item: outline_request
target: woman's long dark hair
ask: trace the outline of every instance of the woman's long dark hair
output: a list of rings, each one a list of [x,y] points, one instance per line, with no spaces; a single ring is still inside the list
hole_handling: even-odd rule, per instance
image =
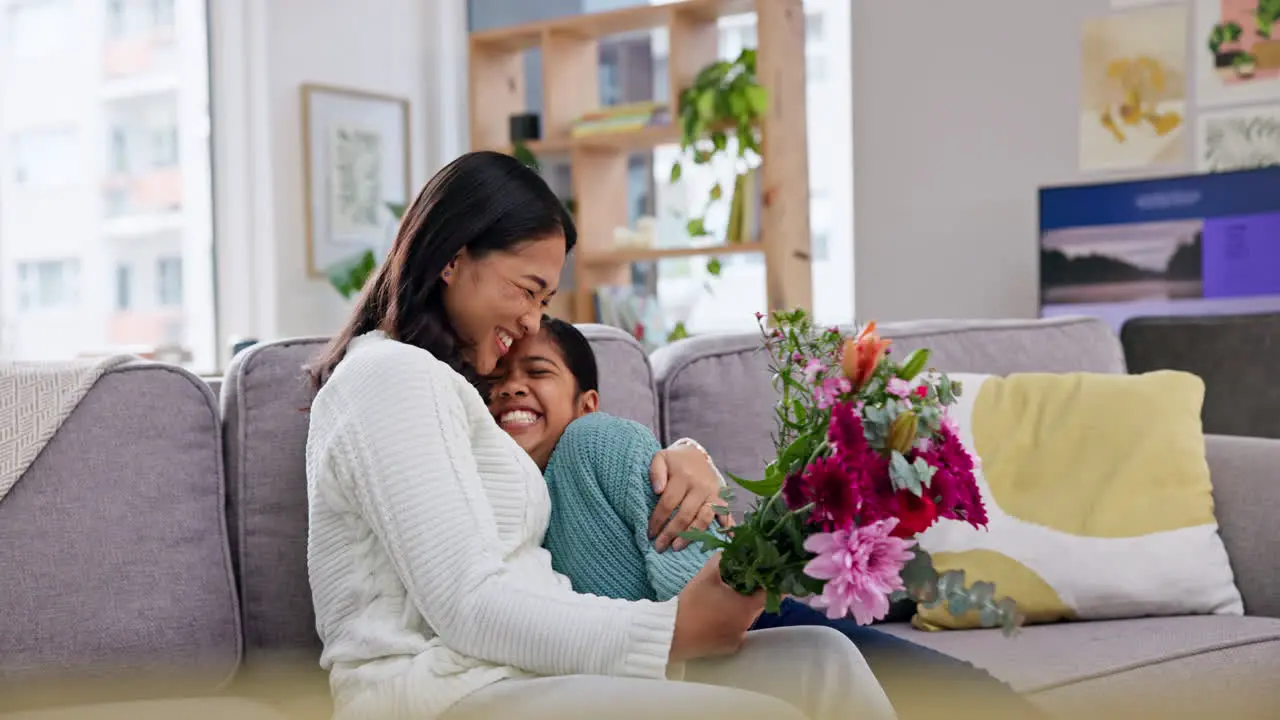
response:
[[[463,249],[477,259],[493,252],[510,250],[525,242],[563,233],[568,253],[576,244],[576,229],[564,206],[538,174],[509,155],[484,151],[465,154],[444,167],[426,184],[406,210],[389,255],[366,286],[344,328],[307,369],[316,390],[324,384],[345,355],[352,338],[380,328],[399,341],[425,349],[465,377],[484,393],[484,380],[463,357],[463,344],[447,317],[444,306],[442,272]]]

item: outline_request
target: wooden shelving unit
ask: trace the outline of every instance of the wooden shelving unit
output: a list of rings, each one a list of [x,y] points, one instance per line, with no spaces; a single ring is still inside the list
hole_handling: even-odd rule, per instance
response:
[[[510,151],[509,117],[526,111],[523,55],[536,47],[542,53],[542,139],[527,144],[536,155],[568,155],[580,242],[574,254],[575,289],[555,313],[579,323],[594,321],[594,290],[600,286],[629,283],[629,265],[666,258],[755,253],[765,256],[767,309],[811,308],[810,237],[803,0],[684,0],[663,5],[649,5],[472,33],[469,41],[470,131],[472,149]],[[665,100],[675,115],[679,92],[690,85],[699,70],[718,59],[718,18],[746,13],[757,15],[757,71],[760,83],[768,89],[770,105],[762,123],[760,243],[669,248],[618,248],[613,245],[614,228],[627,225],[627,171],[629,155],[681,141],[675,125],[572,138],[573,121],[599,107],[599,40],[610,35],[666,27],[669,37],[668,71],[671,97]]]

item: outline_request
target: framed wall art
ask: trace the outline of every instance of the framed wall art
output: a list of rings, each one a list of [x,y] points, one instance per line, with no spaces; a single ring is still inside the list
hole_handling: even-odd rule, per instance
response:
[[[391,245],[398,222],[396,208],[408,203],[410,188],[410,142],[409,103],[406,99],[362,91],[306,83],[301,90],[308,275],[318,278],[329,278],[336,269],[356,263],[371,252],[379,262]]]

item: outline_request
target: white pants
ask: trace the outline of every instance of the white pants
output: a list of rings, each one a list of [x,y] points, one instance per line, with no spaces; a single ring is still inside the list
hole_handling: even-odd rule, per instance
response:
[[[442,720],[475,720],[481,718],[517,718],[533,720],[565,720],[606,717],[612,720],[705,720],[732,717],[739,720],[887,720],[896,717],[888,699],[855,645],[838,631],[824,627],[788,627],[751,632],[742,650],[733,656],[688,663],[683,682],[585,675],[505,680],[473,693],[448,711]]]

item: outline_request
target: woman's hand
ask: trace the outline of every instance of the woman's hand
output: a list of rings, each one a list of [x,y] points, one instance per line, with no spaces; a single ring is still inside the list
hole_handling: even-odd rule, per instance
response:
[[[716,552],[690,581],[679,595],[673,638],[669,658],[673,663],[707,657],[728,655],[737,652],[741,647],[751,626],[762,613],[765,605],[765,594],[763,590],[749,596],[740,594],[725,584],[720,578],[719,567],[720,554]]]
[[[649,537],[654,539],[654,548],[661,552],[670,547],[678,551],[689,545],[688,541],[677,536],[686,530],[706,530],[717,517],[715,508],[724,504],[720,497],[721,479],[710,459],[702,449],[691,443],[678,444],[659,452],[651,463],[650,476],[654,490],[660,496],[649,522]],[[722,525],[729,527],[732,521],[727,514],[720,517]]]

